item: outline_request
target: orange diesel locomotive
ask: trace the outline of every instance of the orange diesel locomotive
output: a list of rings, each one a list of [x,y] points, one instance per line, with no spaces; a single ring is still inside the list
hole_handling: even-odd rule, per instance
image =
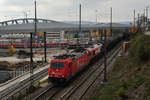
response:
[[[49,77],[49,81],[53,83],[64,83],[74,76],[75,75],[80,71],[86,67],[86,65],[88,65],[92,59],[100,53],[102,48],[102,44],[97,44],[95,45],[91,45],[90,47],[86,48],[81,47],[73,50],[70,52],[69,52],[66,54],[59,55],[54,57],[55,58],[51,60],[50,66],[48,70]]]

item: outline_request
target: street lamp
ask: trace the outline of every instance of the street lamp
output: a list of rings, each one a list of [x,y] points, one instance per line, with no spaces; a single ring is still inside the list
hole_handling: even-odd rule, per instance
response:
[[[24,17],[25,18],[27,19],[28,17],[29,12],[30,14],[30,10],[26,11],[23,11]]]
[[[98,10],[96,8],[95,13],[95,17],[96,19],[95,20],[97,25],[97,14]]]

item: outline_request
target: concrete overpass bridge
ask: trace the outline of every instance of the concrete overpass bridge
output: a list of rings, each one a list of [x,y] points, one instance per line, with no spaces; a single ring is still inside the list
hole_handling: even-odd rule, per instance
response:
[[[35,25],[34,27],[35,19],[33,18],[24,18],[20,19],[17,19],[11,20],[0,22],[0,33],[21,33],[26,32],[24,33],[34,32],[34,29]],[[51,20],[43,19],[37,19],[37,31],[40,32],[52,32],[69,31],[77,31],[79,26],[74,24],[69,24],[61,22]],[[95,25],[82,25],[82,30],[96,30],[104,28],[109,28],[110,24],[97,24]],[[113,28],[125,29],[130,27],[127,25],[114,23],[112,24]]]

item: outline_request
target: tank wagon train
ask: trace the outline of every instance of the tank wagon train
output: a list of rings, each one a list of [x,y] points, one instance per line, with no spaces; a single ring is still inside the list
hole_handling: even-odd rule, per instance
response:
[[[90,44],[86,47],[84,47],[72,48],[71,52],[67,52],[66,54],[62,54],[54,57],[50,62],[48,70],[48,74],[49,78],[48,77],[49,82],[56,83],[65,83],[70,80],[74,76],[82,70],[86,68],[88,64],[92,62],[94,60],[100,55],[103,55],[103,41],[100,42],[102,43],[96,44]],[[117,44],[124,39],[124,33],[120,33],[122,34],[119,34],[107,39],[106,46],[107,51],[111,50]]]

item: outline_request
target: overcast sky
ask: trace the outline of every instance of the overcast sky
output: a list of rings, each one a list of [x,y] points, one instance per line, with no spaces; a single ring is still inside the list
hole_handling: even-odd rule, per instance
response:
[[[110,17],[110,7],[114,8],[113,9],[113,20],[114,22],[127,21],[132,21],[133,19],[133,12],[134,8],[138,13],[140,13],[144,12],[144,8],[147,6],[150,6],[150,1],[150,0],[37,0],[37,5],[38,17],[40,18],[44,18],[48,19],[61,21],[72,20],[78,20],[79,5],[81,2],[82,6],[82,19],[86,21],[95,21],[96,19],[96,12],[97,14],[98,22],[108,22]],[[0,0],[0,21],[13,19],[25,17],[24,11],[25,12],[26,12],[29,18],[30,17],[34,17],[34,0]],[[149,8],[149,14],[150,12],[150,7]],[[97,13],[96,11],[97,9]]]

